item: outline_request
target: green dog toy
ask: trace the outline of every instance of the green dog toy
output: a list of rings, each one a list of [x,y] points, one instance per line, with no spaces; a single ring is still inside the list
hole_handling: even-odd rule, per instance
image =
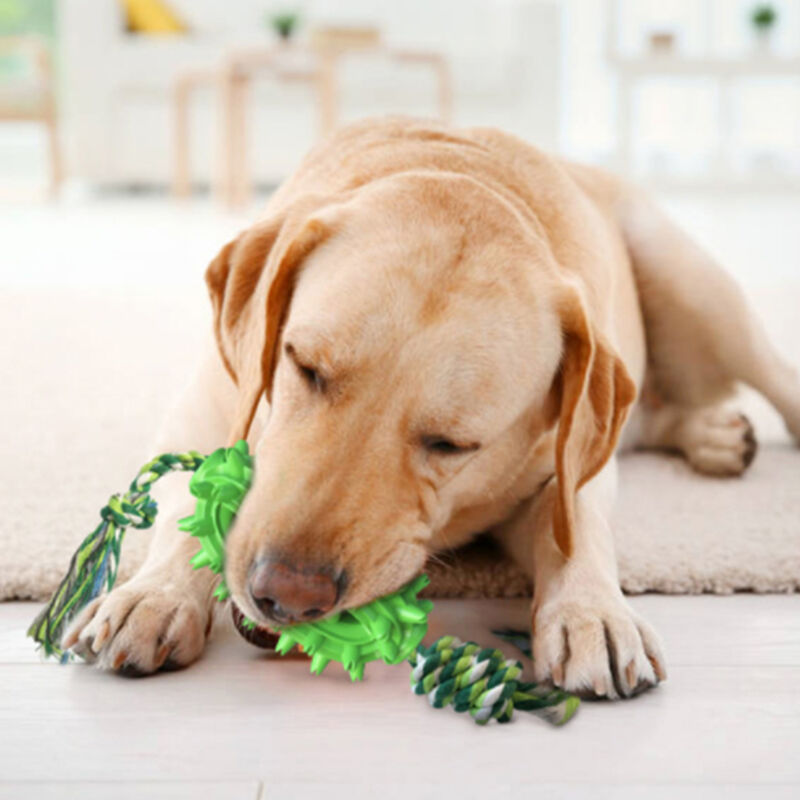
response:
[[[519,661],[509,660],[499,651],[445,636],[426,649],[421,644],[433,604],[416,596],[429,582],[424,574],[397,591],[362,606],[338,612],[322,620],[282,627],[275,651],[284,655],[298,644],[311,658],[311,673],[320,674],[331,660],[340,662],[353,680],[362,680],[366,663],[377,659],[393,665],[408,659],[412,666],[412,691],[427,695],[434,708],[452,704],[456,711],[468,711],[480,725],[494,718],[503,723],[511,720],[514,708],[532,711],[559,725],[571,719],[579,705],[578,699],[562,691],[518,680],[523,669]],[[27,631],[46,653],[67,662],[70,656],[58,644],[70,620],[105,588],[110,591],[116,580],[122,540],[127,527],[149,528],[158,510],[148,491],[161,476],[171,471],[193,471],[189,489],[197,500],[194,514],[181,520],[179,526],[199,540],[201,549],[191,561],[195,569],[208,568],[222,576],[225,557],[224,539],[252,482],[253,464],[246,442],[241,441],[231,448],[221,448],[205,458],[197,452],[162,455],[144,465],[125,495],[114,495],[101,511],[102,522],[79,546],[59,587]],[[230,596],[223,576],[213,595],[222,602]],[[243,626],[251,630],[257,623],[245,618]]]

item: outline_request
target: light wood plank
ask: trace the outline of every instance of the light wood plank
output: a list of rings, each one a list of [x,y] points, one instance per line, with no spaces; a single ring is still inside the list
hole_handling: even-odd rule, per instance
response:
[[[729,596],[711,595],[689,596],[644,595],[631,598],[634,608],[648,620],[663,637],[669,663],[679,665],[800,665],[800,594],[782,595],[762,595],[744,593]]]
[[[634,605],[662,631],[670,652],[670,679],[657,690],[625,703],[585,703],[576,719],[561,730],[521,714],[514,724],[483,729],[449,710],[436,711],[409,693],[407,667],[371,664],[366,682],[353,685],[336,664],[318,678],[309,676],[307,661],[268,659],[245,643],[226,624],[218,627],[205,658],[187,671],[128,681],[79,665],[36,663],[22,634],[36,604],[0,604],[0,774],[6,780],[128,781],[155,780],[202,781],[265,781],[265,787],[331,785],[411,783],[436,786],[449,777],[467,787],[496,786],[498,763],[503,763],[502,780],[523,784],[549,783],[583,794],[573,783],[624,784],[753,784],[779,798],[787,796],[779,784],[800,783],[800,765],[795,752],[800,736],[800,663],[796,645],[800,618],[796,596],[633,597]],[[487,641],[490,626],[525,624],[528,605],[523,601],[439,601],[431,622],[431,637],[447,631]],[[265,797],[306,796],[266,792]]]
[[[0,663],[35,664],[41,661],[33,641],[27,638],[26,630],[43,604],[27,602],[6,602],[0,604]]]
[[[764,595],[742,594],[727,596],[672,596],[652,594],[630,597],[633,607],[653,624],[664,640],[668,663],[676,665],[800,665],[800,595]],[[435,637],[446,632],[488,643],[502,644],[487,633],[493,628],[514,627],[524,629],[528,623],[528,601],[516,600],[438,600],[431,621],[431,635]],[[0,604],[0,663],[39,663],[40,659],[33,648],[33,643],[25,637],[25,631],[39,608],[40,604],[16,602]],[[224,650],[239,639],[230,631],[225,612],[214,631],[214,642]],[[230,653],[230,658],[239,658],[238,649]]]
[[[261,789],[259,782],[174,782],[170,781],[98,782],[10,782],[0,781],[0,797],[18,800],[108,800],[112,798],[116,800],[259,800]]]
[[[800,665],[800,594],[786,595],[759,595],[744,593],[728,596],[706,595],[695,596],[647,594],[629,598],[635,610],[651,623],[663,638],[668,665]],[[436,602],[436,614],[431,620],[431,628],[436,636],[446,632],[485,642],[486,632],[494,628],[511,627],[525,629],[529,623],[529,602],[524,600],[454,601],[441,600]]]
[[[635,784],[609,783],[601,784],[539,783],[528,781],[511,783],[501,780],[463,787],[451,781],[437,783],[385,782],[380,786],[358,782],[334,783],[310,783],[300,780],[289,783],[266,780],[261,784],[247,782],[0,782],[0,796],[22,800],[107,800],[110,796],[117,800],[251,800],[374,800],[376,789],[380,790],[380,800],[441,800],[456,790],[461,798],[509,797],[526,789],[550,800],[639,800],[644,797],[650,800],[674,800],[677,796],[683,800],[795,800],[800,792],[800,784],[765,785],[701,784]]]
[[[502,780],[462,786],[456,782],[421,784],[408,784],[404,783],[386,784],[380,787],[380,800],[440,800],[457,795],[461,798],[513,797],[532,796],[554,800],[666,800],[780,800],[796,800],[800,791],[800,785],[754,785],[668,784],[664,785],[640,784],[598,783],[584,784],[520,782],[510,783]],[[376,787],[361,783],[323,784],[294,783],[290,784],[273,784],[265,788],[264,797],[285,800],[318,800],[323,797],[327,800],[374,800]]]
[[[309,676],[307,663],[250,658],[221,669],[212,657],[188,671],[140,681],[120,680],[83,667],[8,665],[0,666],[0,683],[5,689],[0,700],[0,773],[7,779],[129,780],[140,779],[224,780],[269,778],[286,782],[298,781],[298,756],[304,781],[351,781],[355,768],[363,781],[383,782],[389,774],[423,782],[441,780],[442,771],[457,768],[460,782],[471,783],[495,772],[500,758],[505,779],[559,782],[567,775],[577,781],[696,782],[800,781],[796,744],[800,737],[800,667],[674,667],[669,683],[630,702],[585,704],[577,718],[563,729],[554,729],[537,719],[521,715],[515,724],[484,729],[448,710],[434,710],[409,692],[407,668],[371,665],[368,681],[354,685],[338,670],[317,678]],[[43,761],[41,753],[59,754]]]

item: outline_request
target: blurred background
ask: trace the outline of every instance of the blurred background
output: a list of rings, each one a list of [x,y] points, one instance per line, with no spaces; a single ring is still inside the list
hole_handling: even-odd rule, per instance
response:
[[[283,179],[317,138],[336,124],[370,114],[401,113],[445,117],[458,124],[488,124],[508,129],[548,149],[628,171],[668,186],[800,187],[800,3],[796,0],[519,0],[404,0],[398,3],[363,0],[227,0],[0,0],[0,166],[5,194],[47,183],[54,189],[169,190],[181,196],[195,189],[218,191],[226,202],[242,201],[242,192],[268,188]]]
[[[675,215],[744,282],[776,284],[798,276],[800,190],[800,0],[397,0],[0,0],[0,286],[192,285],[202,292],[201,271],[222,243],[246,223],[316,141],[336,125],[367,115],[399,113],[442,118],[457,124],[502,127],[546,149],[618,170],[651,186]]]

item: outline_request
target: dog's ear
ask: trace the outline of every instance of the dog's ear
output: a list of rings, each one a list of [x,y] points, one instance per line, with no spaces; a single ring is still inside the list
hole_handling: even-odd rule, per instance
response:
[[[565,289],[560,302],[560,313],[563,335],[563,349],[560,367],[554,386],[557,395],[559,411],[556,439],[556,494],[553,515],[554,537],[559,548],[566,558],[572,554],[575,519],[575,496],[581,487],[598,473],[612,455],[628,410],[636,395],[636,388],[624,364],[609,344],[599,336],[591,323],[579,291],[571,285]]]
[[[226,369],[235,383],[240,386],[240,372],[242,368],[241,349],[243,337],[239,329],[242,316],[249,307],[283,223],[282,215],[260,223],[245,231],[224,246],[208,266],[205,277],[213,312],[213,327],[220,355]]]
[[[328,226],[304,210],[274,217],[252,227],[224,246],[209,266],[205,275],[213,310],[215,335],[222,361],[238,389],[238,400],[229,440],[229,445],[247,436],[262,393],[270,397],[280,332],[287,310],[297,270],[303,260],[328,233]]]

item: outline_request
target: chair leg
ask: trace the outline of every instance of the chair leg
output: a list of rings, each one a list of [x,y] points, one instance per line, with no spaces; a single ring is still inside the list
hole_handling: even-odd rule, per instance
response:
[[[58,136],[58,127],[54,111],[45,120],[47,131],[50,172],[50,185],[49,189],[51,197],[56,198],[59,192],[63,176],[61,154]]]

